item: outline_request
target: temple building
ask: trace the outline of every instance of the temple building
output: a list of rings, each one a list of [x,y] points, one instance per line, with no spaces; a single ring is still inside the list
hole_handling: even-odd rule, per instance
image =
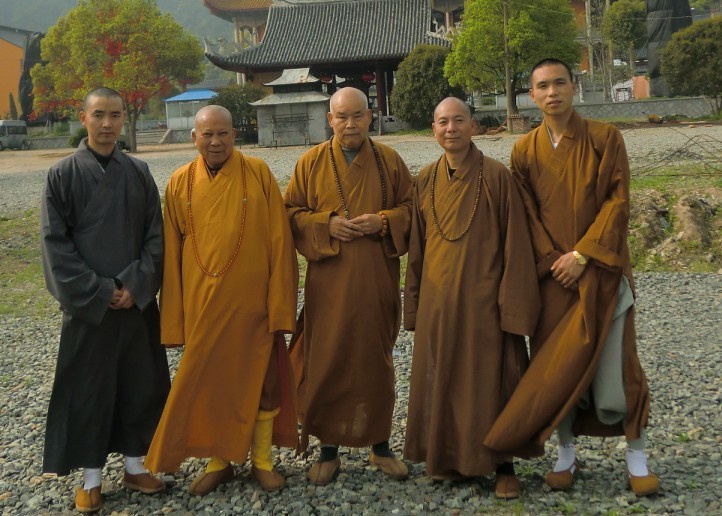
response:
[[[463,0],[234,0],[203,0],[212,14],[234,22],[234,44],[221,48],[206,43],[206,56],[216,66],[240,74],[241,82],[248,81],[258,84],[268,84],[280,77],[284,69],[308,68],[311,75],[320,79],[325,93],[332,94],[339,86],[354,86],[367,93],[372,102],[371,107],[385,115],[390,114],[389,94],[393,85],[393,75],[402,60],[419,44],[450,46],[449,34],[458,28],[463,7]]]

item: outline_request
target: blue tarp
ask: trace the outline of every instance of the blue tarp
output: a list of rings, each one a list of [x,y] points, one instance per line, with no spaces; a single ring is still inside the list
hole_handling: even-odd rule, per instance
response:
[[[209,100],[214,97],[218,95],[218,93],[211,90],[205,89],[201,89],[199,90],[190,90],[170,98],[164,99],[166,103],[167,102],[195,101]]]

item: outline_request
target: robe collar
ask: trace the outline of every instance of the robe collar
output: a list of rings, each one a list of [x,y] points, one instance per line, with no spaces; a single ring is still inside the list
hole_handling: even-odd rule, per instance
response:
[[[221,176],[228,177],[237,170],[240,170],[241,158],[241,152],[237,149],[234,148],[232,153],[217,172],[215,176],[211,175],[207,167],[207,163],[203,157],[199,154],[199,164],[197,173],[202,173],[211,180],[217,179]]]
[[[347,164],[343,150],[340,145],[338,138],[334,137],[332,144],[332,150],[334,154],[334,159],[337,167],[340,171],[354,166],[358,166],[362,168],[371,164],[375,169],[376,163],[368,136],[364,140],[351,164]]]
[[[545,119],[539,129],[541,137],[544,142],[542,149],[546,148],[546,153],[551,162],[551,169],[560,174],[564,170],[568,157],[576,145],[580,137],[583,124],[583,118],[575,111],[573,111],[556,149],[553,147],[549,133],[549,129]]]
[[[456,170],[451,179],[456,178],[459,180],[464,180],[467,175],[471,174],[474,170],[478,170],[481,157],[481,152],[472,141],[469,145],[470,149],[460,166]],[[444,154],[440,168],[442,169],[438,172],[443,172],[445,177],[449,177],[448,172],[448,162]]]
[[[86,166],[93,176],[99,181],[112,168],[114,163],[117,165],[121,163],[122,153],[119,148],[115,146],[110,156],[110,159],[107,170],[104,170],[91,151],[88,145],[88,138],[86,137],[81,140],[76,151],[79,161],[82,165]]]

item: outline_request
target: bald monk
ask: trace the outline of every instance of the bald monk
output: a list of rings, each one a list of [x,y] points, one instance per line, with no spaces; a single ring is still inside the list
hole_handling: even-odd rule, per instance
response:
[[[309,434],[316,436],[321,442],[321,454],[307,475],[313,484],[324,485],[332,480],[340,468],[337,446],[372,447],[369,461],[389,477],[400,479],[408,477],[407,466],[394,455],[389,446],[395,397],[392,351],[400,327],[401,309],[399,280],[400,270],[399,257],[406,253],[410,223],[411,191],[412,179],[401,157],[393,150],[368,138],[371,115],[366,96],[355,88],[342,88],[331,97],[328,121],[334,134],[330,140],[307,151],[298,161],[284,197],[297,249],[308,261],[305,289],[304,332],[292,349],[292,358],[299,357],[299,409],[302,424],[301,447],[306,448]]]
[[[250,448],[252,466],[251,473],[268,492],[284,488],[285,480],[272,466],[271,444],[297,447],[296,413],[291,388],[293,383],[284,336],[295,328],[298,272],[292,238],[279,189],[268,166],[259,159],[243,155],[233,147],[236,134],[229,111],[219,106],[206,106],[197,113],[192,138],[200,155],[192,162],[176,170],[167,185],[165,201],[165,265],[161,296],[161,342],[167,346],[185,346],[167,403],[145,461],[150,471],[176,471],[186,457],[211,457],[204,472],[190,484],[190,493],[203,496],[235,476],[231,462],[245,463]]]
[[[414,205],[404,297],[404,327],[415,332],[404,458],[426,464],[426,473],[437,480],[454,480],[496,473],[495,493],[497,497],[506,499],[519,497],[519,484],[510,455],[494,452],[483,445],[483,439],[529,363],[524,336],[533,333],[540,308],[534,261],[523,204],[509,172],[503,164],[484,155],[471,140],[475,124],[467,104],[457,98],[450,97],[441,101],[435,109],[432,127],[437,141],[444,151],[441,157],[421,170],[414,187]],[[543,453],[539,446],[535,455]]]
[[[645,432],[649,409],[649,389],[637,355],[634,321],[634,289],[627,239],[629,219],[629,165],[621,132],[610,125],[580,118],[571,105],[576,90],[569,65],[556,59],[545,59],[532,68],[530,96],[545,115],[542,125],[515,143],[512,155],[512,173],[521,186],[535,249],[542,299],[542,313],[531,347],[531,366],[484,443],[489,447],[502,451],[518,447],[528,442],[543,443],[555,428],[559,435],[559,456],[553,470],[545,478],[551,489],[567,489],[572,485],[579,469],[574,442],[574,435],[625,436],[628,444],[626,453],[629,483],[637,496],[653,494],[659,489],[659,479],[648,471],[645,450]]]

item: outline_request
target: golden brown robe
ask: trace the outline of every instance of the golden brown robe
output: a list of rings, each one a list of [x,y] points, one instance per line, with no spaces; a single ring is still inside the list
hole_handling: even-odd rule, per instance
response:
[[[608,333],[616,306],[622,273],[633,285],[627,238],[630,206],[629,199],[630,174],[625,146],[620,132],[611,125],[583,119],[574,112],[556,150],[552,147],[545,123],[517,142],[512,152],[512,173],[521,186],[535,249],[542,299],[542,313],[531,346],[531,366],[485,441],[486,445],[498,450],[514,449],[530,442],[544,443],[562,419],[587,391],[596,372],[600,354]],[[633,307],[626,314],[623,343],[623,376],[627,410],[624,421],[614,425],[603,425],[597,418],[593,404],[579,413],[574,428],[575,434],[598,435],[626,435],[627,439],[637,439],[647,423],[649,407],[649,389],[637,355]],[[558,257],[574,249],[591,259],[579,281],[579,290],[564,289],[551,275],[550,267]]]
[[[175,471],[186,457],[215,457],[242,463],[246,461],[258,412],[262,388],[273,346],[277,347],[283,392],[281,412],[274,422],[274,443],[291,447],[297,444],[296,418],[292,388],[294,384],[285,345],[274,338],[274,332],[290,332],[295,328],[298,273],[294,246],[280,191],[267,165],[259,159],[235,151],[212,181],[202,159],[198,158],[192,191],[192,219],[198,254],[196,258],[189,226],[188,199],[189,165],[182,166],[171,177],[165,196],[165,265],[161,296],[161,342],[166,345],[185,345],[167,403],[146,459],[146,466],[152,471]],[[221,272],[232,259],[242,232],[244,237],[237,255],[226,272],[216,277],[204,274],[198,262],[210,272]],[[242,170],[246,170],[247,212],[243,220],[244,192]]]
[[[532,248],[523,204],[510,173],[502,163],[483,156],[482,187],[475,216],[471,219],[476,199],[482,154],[472,143],[471,149],[461,166],[449,177],[446,159],[425,166],[417,178],[414,191],[414,205],[404,297],[404,326],[415,333],[404,457],[415,462],[426,462],[426,473],[432,476],[477,476],[491,473],[507,458],[485,447],[482,441],[527,368],[528,359],[524,336],[534,331],[540,309],[540,302]],[[436,166],[435,204],[440,229],[450,238],[460,235],[471,220],[470,229],[461,239],[451,242],[440,236],[432,217],[430,199],[432,174]]]
[[[384,239],[372,234],[345,243],[330,237],[329,220],[334,213],[343,216],[342,204],[331,167],[328,143],[323,143],[306,152],[299,160],[284,196],[297,249],[308,261],[305,287],[304,332],[294,351],[302,356],[299,396],[299,410],[302,426],[301,448],[306,448],[308,435],[315,435],[322,443],[361,447],[389,440],[395,398],[392,350],[400,328],[401,308],[399,278],[400,270],[399,257],[407,251],[412,195],[412,179],[401,157],[389,147],[376,142],[386,183],[387,205],[384,212],[388,218],[389,231]],[[382,208],[382,189],[376,160],[368,139],[363,144],[353,162],[348,166],[338,142],[334,138],[333,149],[343,193],[352,218],[363,214],[379,212]]]

